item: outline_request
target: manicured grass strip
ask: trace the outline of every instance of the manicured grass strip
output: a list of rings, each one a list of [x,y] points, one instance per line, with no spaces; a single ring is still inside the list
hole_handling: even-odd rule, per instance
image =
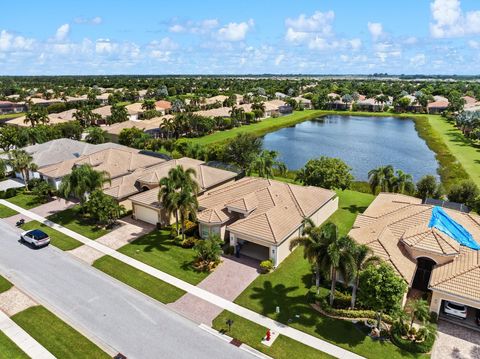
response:
[[[0,276],[0,293],[4,292],[10,289],[13,285],[6,279],[4,277]]]
[[[244,318],[224,310],[213,322],[213,328],[220,331],[225,331],[228,336],[235,338],[267,355],[277,359],[290,359],[294,358],[311,359],[334,358],[329,355],[292,339],[281,335],[274,342],[270,348],[261,343],[262,338],[266,335],[267,328],[261,326]],[[227,333],[228,327],[225,322],[229,319],[232,319],[234,323],[231,327],[231,331]]]
[[[86,237],[94,240],[108,233],[109,231],[105,229],[97,227],[95,223],[87,218],[85,218],[81,212],[80,207],[78,205],[60,212],[54,214],[48,217],[48,219]]]
[[[5,218],[10,217],[17,214],[18,213],[14,210],[6,206],[0,204],[0,218]]]
[[[45,308],[41,306],[34,306],[14,315],[10,318],[14,321],[35,339],[51,353],[58,358],[67,359],[87,358],[91,359],[110,358],[110,356],[76,330],[64,322]]]
[[[6,120],[15,118],[20,117],[26,114],[23,112],[19,113],[9,114],[4,114],[0,115],[0,120]]]
[[[434,130],[435,135],[443,140],[452,156],[454,162],[455,158],[460,163],[455,166],[461,166],[464,170],[476,184],[480,189],[480,144],[474,142],[469,139],[465,138],[461,131],[451,122],[440,116],[428,116],[428,122]],[[468,178],[464,174],[453,172],[448,174],[452,179],[456,177],[457,179]]]
[[[30,357],[24,353],[15,343],[2,332],[0,330],[0,358],[11,359],[27,359]]]
[[[39,229],[48,234],[51,240],[51,244],[57,247],[62,250],[67,251],[72,250],[84,244],[66,235],[39,222],[35,221],[31,221],[24,224],[22,227],[25,231],[35,229]]]
[[[18,193],[16,196],[6,199],[7,201],[25,209],[30,209],[38,206],[44,203],[41,199],[36,196],[32,194],[26,193]]]
[[[159,301],[163,303],[170,303],[175,301],[185,294],[185,292],[161,280],[109,256],[103,256],[94,262],[93,266],[98,269],[122,282]]]
[[[351,190],[336,190],[339,200],[339,209],[328,219],[335,223],[338,227],[340,235],[346,235],[350,230],[356,218],[357,214],[363,213],[374,199],[375,197],[371,194],[353,191]]]
[[[195,253],[193,249],[186,249],[178,246],[170,236],[170,231],[164,230],[156,230],[139,238],[131,243],[124,246],[118,250],[120,252],[176,277],[194,285],[199,284],[209,273],[196,271],[193,267],[193,263],[195,258]]]
[[[205,145],[219,142],[223,142],[234,137],[240,133],[250,133],[258,136],[262,136],[268,133],[284,127],[290,126],[303,121],[317,117],[322,114],[323,111],[317,110],[306,110],[304,111],[297,111],[292,114],[276,118],[268,118],[260,121],[260,122],[235,128],[228,130],[216,132],[212,134],[198,138],[188,140],[203,145]]]

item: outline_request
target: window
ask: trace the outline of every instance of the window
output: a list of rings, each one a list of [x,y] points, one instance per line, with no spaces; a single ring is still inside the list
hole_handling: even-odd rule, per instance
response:
[[[209,232],[209,227],[204,225],[202,225],[201,228],[201,237],[205,239],[206,238],[208,238],[209,234],[210,230]]]

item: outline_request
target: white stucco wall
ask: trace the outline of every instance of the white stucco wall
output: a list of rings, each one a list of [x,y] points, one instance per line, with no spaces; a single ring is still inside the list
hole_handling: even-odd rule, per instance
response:
[[[471,300],[464,298],[455,296],[435,290],[432,290],[432,296],[430,306],[430,311],[435,312],[439,315],[441,307],[442,300],[445,300],[454,302],[469,306],[469,307],[478,308],[480,309],[480,302]]]

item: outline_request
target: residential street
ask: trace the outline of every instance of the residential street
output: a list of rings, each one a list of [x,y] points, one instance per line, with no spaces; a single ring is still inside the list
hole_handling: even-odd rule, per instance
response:
[[[225,342],[202,330],[193,323],[143,295],[51,246],[38,250],[34,250],[18,242],[18,233],[4,222],[0,220],[0,274],[7,276],[17,285],[27,291],[39,301],[46,304],[65,317],[78,329],[87,331],[102,341],[130,358],[146,359],[151,358],[251,358],[251,355]]]

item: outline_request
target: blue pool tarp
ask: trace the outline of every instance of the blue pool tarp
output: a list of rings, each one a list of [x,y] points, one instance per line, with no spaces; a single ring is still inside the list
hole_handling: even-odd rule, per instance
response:
[[[462,226],[454,220],[440,207],[437,206],[432,209],[432,215],[429,224],[429,228],[434,227],[439,230],[446,234],[461,244],[469,248],[476,250],[480,250],[480,245],[475,241],[470,233]]]

